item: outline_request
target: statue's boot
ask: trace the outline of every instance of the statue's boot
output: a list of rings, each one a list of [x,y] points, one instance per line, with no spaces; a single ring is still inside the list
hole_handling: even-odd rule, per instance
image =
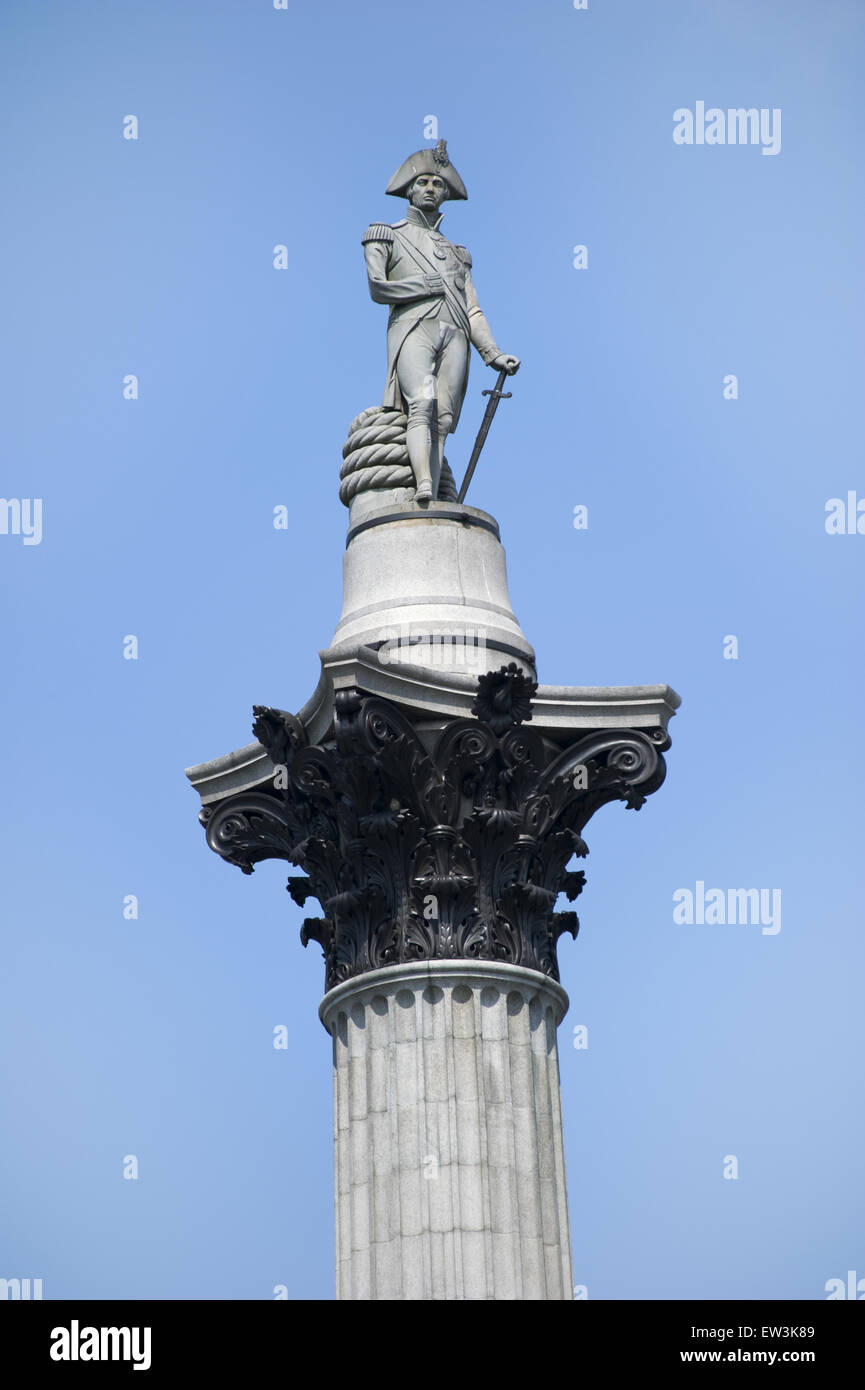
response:
[[[445,433],[440,431],[434,423],[431,429],[430,470],[432,493],[432,497],[437,498],[439,494],[439,487],[442,470],[444,453]]]
[[[435,489],[430,466],[430,432],[427,422],[419,423],[415,425],[410,421],[406,431],[406,448],[417,485],[415,495],[415,501],[429,501],[435,496]]]

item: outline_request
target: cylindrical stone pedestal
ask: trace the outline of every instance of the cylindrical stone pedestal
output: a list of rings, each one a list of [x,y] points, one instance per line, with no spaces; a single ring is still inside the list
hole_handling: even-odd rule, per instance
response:
[[[436,961],[378,969],[342,983],[326,994],[318,1012],[333,1039],[337,1298],[367,1300],[559,1300],[573,1297],[556,1030],[569,1004],[563,988],[540,972],[495,962]]]
[[[478,509],[455,503],[394,504],[388,491],[383,499],[373,492],[354,499],[345,555],[343,609],[326,660],[368,645],[379,651],[382,664],[439,667],[475,676],[512,661],[535,679],[535,655],[513,612],[508,592],[505,555],[495,518]]]

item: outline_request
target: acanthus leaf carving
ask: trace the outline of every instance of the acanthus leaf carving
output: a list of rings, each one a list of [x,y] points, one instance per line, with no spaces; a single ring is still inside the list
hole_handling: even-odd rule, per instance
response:
[[[304,919],[300,939],[320,943],[326,961],[326,988],[383,965],[433,959],[488,959],[524,965],[558,979],[556,945],[563,933],[578,934],[577,913],[554,911],[560,893],[572,902],[584,889],[585,873],[566,866],[589,852],[581,832],[597,808],[615,799],[637,808],[664,780],[665,730],[598,730],[584,733],[565,747],[524,724],[530,683],[506,668],[486,682],[476,704],[489,718],[449,720],[428,752],[405,713],[387,700],[354,689],[337,693],[331,741],[310,747],[294,716],[256,706],[255,732],[274,762],[281,761],[289,772],[278,790],[236,794],[201,813],[210,847],[248,874],[262,858],[283,858],[302,870],[288,880],[288,891],[300,908],[317,898],[324,916]]]

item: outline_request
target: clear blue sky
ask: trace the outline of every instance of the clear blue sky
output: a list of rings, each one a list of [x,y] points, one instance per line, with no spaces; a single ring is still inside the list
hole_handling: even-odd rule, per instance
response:
[[[210,0],[5,4],[2,17],[2,490],[7,498],[43,498],[42,543],[0,534],[3,587],[3,1143],[0,1152],[0,1277],[42,1277],[45,1297],[205,1298],[333,1297],[331,1045],[316,1016],[324,975],[318,948],[303,952],[282,864],[264,864],[249,880],[207,851],[183,768],[249,742],[253,702],[298,709],[310,694],[339,613],[345,513],[336,495],[346,425],[383,391],[385,313],[368,298],[359,237],[367,223],[403,215],[383,187],[435,114],[470,197],[445,209],[444,231],[473,251],[475,287],[501,346],[524,361],[495,425],[469,500],[497,514],[507,549],[512,601],[548,684],[671,683],[682,695],[666,785],[639,814],[611,805],[591,825],[580,938],[559,952],[572,1007],[559,1033],[575,1276],[593,1298],[823,1298],[826,1280],[864,1269],[862,1071],[862,536],[827,536],[825,502],[862,494],[864,10],[857,0],[589,1],[415,5]],[[696,105],[782,109],[782,151],[673,144],[673,111]],[[782,889],[782,931],[673,923],[673,892],[696,885]],[[462,473],[491,376],[475,356],[462,425],[448,455]],[[272,269],[275,244],[290,247],[291,270]],[[273,530],[273,507],[290,505],[290,530]],[[138,635],[140,659],[123,660],[124,635]],[[140,377],[140,399],[122,399],[126,374]],[[577,1023],[589,1027],[588,1051],[569,1045]],[[139,1180],[122,1179],[125,1154],[138,1155]],[[122,918],[125,894],[140,898],[138,921]],[[273,1050],[275,1025],[288,1025],[289,1050]],[[121,138],[127,114],[139,117],[140,139]],[[589,529],[573,529],[574,505],[589,507]],[[588,246],[588,270],[572,268],[574,245]],[[739,660],[723,659],[725,636],[738,637]],[[738,376],[739,399],[723,399],[726,375]]]

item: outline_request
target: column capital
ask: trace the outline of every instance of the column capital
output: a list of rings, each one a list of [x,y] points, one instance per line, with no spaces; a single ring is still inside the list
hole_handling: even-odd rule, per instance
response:
[[[327,992],[349,979],[390,966],[442,960],[485,961],[524,967],[558,981],[557,943],[562,933],[578,934],[577,913],[554,911],[559,893],[573,901],[583,889],[585,875],[566,866],[588,852],[582,831],[597,808],[615,799],[636,810],[664,782],[666,728],[580,730],[575,738],[553,737],[529,727],[535,684],[513,665],[480,677],[473,711],[481,717],[438,720],[435,728],[414,724],[395,703],[353,687],[336,693],[332,738],[310,746],[301,721],[281,711],[256,706],[254,732],[275,766],[272,786],[241,792],[205,806],[201,814],[210,847],[248,874],[264,858],[283,858],[303,871],[288,880],[288,891],[300,907],[317,898],[324,915],[304,920],[300,939],[320,943],[325,959]]]

